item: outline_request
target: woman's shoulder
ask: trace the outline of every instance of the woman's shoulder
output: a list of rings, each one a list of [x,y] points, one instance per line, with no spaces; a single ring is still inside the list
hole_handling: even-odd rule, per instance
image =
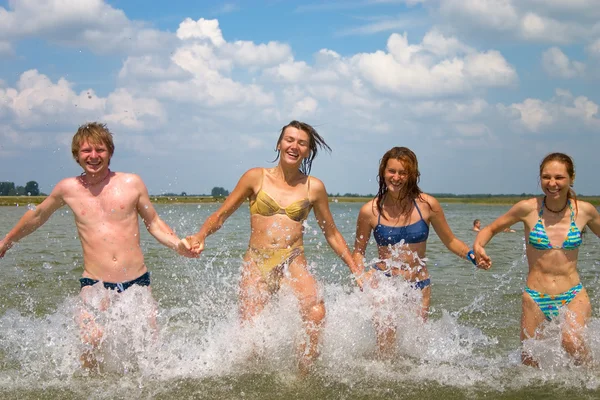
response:
[[[265,169],[261,167],[256,167],[248,170],[242,175],[241,179],[251,179],[262,178]]]
[[[588,213],[592,213],[597,212],[596,206],[586,201],[577,199],[576,202],[577,208],[582,211]]]
[[[521,200],[514,205],[513,207],[526,211],[535,211],[540,207],[542,200],[538,197],[534,197],[527,199]]]
[[[307,181],[310,185],[311,190],[315,189],[320,190],[325,190],[325,186],[323,182],[318,178],[311,175],[307,175]]]
[[[361,213],[366,212],[377,212],[377,198],[374,198],[370,200],[362,205],[360,211]]]
[[[421,193],[415,200],[416,203],[421,207],[425,206],[431,209],[435,209],[440,208],[440,204],[438,200],[433,196],[429,194],[425,193]]]

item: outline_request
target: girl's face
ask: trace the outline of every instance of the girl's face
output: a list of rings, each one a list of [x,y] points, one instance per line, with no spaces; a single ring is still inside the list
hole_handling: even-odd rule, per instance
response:
[[[386,164],[386,167],[384,173],[384,181],[389,193],[394,194],[399,194],[403,186],[406,182],[408,178],[408,171],[405,167],[404,163],[397,159],[389,159]]]
[[[572,181],[567,171],[565,164],[558,161],[550,161],[543,167],[541,177],[540,175],[541,188],[544,194],[549,198],[553,198],[557,199],[562,197],[566,197],[572,184]]]
[[[310,139],[308,133],[293,127],[287,127],[284,131],[283,136],[278,146],[278,150],[280,151],[280,158],[281,162],[291,164],[300,164],[302,160],[308,157],[310,153]]]

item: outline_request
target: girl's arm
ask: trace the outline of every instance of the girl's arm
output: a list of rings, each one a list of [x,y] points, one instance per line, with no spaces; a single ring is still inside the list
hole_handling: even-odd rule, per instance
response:
[[[187,237],[179,243],[180,248],[182,246],[196,254],[200,254],[204,249],[204,242],[207,237],[220,229],[229,216],[231,216],[240,206],[240,205],[254,193],[254,189],[259,184],[262,177],[262,168],[253,168],[245,173],[240,179],[234,189],[226,199],[219,209],[209,216],[196,234]]]
[[[311,178],[311,193],[313,197],[313,203],[314,213],[318,223],[329,245],[334,251],[347,265],[353,274],[358,277],[361,271],[355,262],[345,240],[337,228],[333,219],[329,206],[327,193],[325,187],[321,181],[315,178]],[[362,283],[359,278],[355,278],[360,288],[362,289]]]

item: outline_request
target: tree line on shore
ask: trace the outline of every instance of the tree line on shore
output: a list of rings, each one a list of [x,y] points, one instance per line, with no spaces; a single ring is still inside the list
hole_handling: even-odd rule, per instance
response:
[[[35,181],[29,181],[23,186],[19,186],[12,182],[0,182],[0,196],[44,196],[45,194],[40,192],[38,183]],[[528,198],[536,196],[536,194],[527,193],[515,194],[465,194],[443,193],[430,193],[437,198],[471,198],[475,199],[488,198],[516,198],[514,197]],[[213,187],[210,194],[188,194],[187,192],[175,193],[164,193],[155,196],[164,197],[204,197],[225,198],[231,193],[223,187]],[[329,197],[360,198],[372,198],[376,195],[372,194],[344,193],[343,194],[339,193],[328,193]],[[581,193],[577,195],[583,196]]]
[[[6,182],[0,182],[0,196],[39,196],[44,194],[40,192],[38,183],[35,181],[30,181],[25,184],[25,186],[21,186],[17,185],[13,182]]]

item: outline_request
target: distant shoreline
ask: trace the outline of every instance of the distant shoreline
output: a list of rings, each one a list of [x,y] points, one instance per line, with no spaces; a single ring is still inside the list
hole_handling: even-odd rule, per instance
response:
[[[531,197],[509,196],[495,196],[472,197],[435,197],[440,203],[492,205],[513,205],[519,201]],[[157,204],[195,204],[218,203],[223,202],[224,198],[217,198],[210,196],[150,196],[152,203]],[[41,203],[47,196],[0,196],[0,206],[26,206],[30,204],[36,205]],[[351,203],[365,203],[373,198],[371,197],[330,197],[330,202]],[[600,206],[600,196],[579,196],[578,199],[584,200],[596,206]]]

